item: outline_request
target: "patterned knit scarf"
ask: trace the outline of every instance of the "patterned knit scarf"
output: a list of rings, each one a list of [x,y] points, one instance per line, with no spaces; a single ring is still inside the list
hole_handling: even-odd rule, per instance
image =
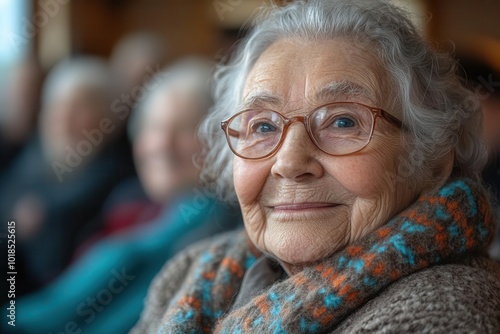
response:
[[[160,328],[160,333],[222,333],[226,334],[247,333],[316,333],[331,330],[344,318],[391,283],[420,269],[449,261],[469,254],[483,251],[492,237],[493,226],[489,203],[486,196],[478,185],[469,179],[452,181],[434,193],[423,196],[399,215],[378,229],[317,265],[309,267],[285,280],[275,284],[245,305],[229,313],[234,296],[238,293],[244,273],[260,255],[244,233],[238,238],[222,245],[215,245],[198,259],[197,265],[170,306]]]

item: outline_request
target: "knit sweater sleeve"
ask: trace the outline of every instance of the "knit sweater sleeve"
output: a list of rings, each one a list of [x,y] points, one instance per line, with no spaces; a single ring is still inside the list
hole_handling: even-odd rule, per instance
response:
[[[156,334],[161,323],[162,317],[168,308],[170,301],[174,298],[176,293],[181,289],[182,285],[192,269],[192,265],[203,251],[207,249],[211,243],[211,239],[196,244],[181,252],[167,262],[152,282],[149,289],[148,294],[145,300],[145,306],[138,322],[129,334]]]
[[[369,301],[362,307],[345,319],[332,333],[340,333],[500,333],[500,266],[487,259],[476,258],[472,260],[468,260],[468,264],[451,264],[432,267],[408,276],[391,285],[375,298]]]

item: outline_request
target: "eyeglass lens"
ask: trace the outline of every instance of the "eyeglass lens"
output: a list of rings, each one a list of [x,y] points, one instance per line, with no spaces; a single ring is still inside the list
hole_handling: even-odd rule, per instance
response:
[[[370,139],[374,118],[372,113],[368,108],[358,104],[342,103],[337,103],[318,108],[312,112],[308,118],[309,126],[308,131],[314,142],[322,151],[334,155],[343,155],[355,152],[366,146]],[[270,154],[279,146],[286,128],[287,120],[277,112],[269,110],[247,110],[233,117],[228,125],[228,141],[234,152],[243,157],[253,159],[261,158]]]

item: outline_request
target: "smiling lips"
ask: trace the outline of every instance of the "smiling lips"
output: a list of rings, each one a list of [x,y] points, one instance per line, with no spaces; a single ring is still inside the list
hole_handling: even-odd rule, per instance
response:
[[[312,210],[316,209],[331,208],[337,206],[341,204],[333,203],[310,202],[307,202],[303,203],[283,204],[272,206],[273,210],[294,211]]]

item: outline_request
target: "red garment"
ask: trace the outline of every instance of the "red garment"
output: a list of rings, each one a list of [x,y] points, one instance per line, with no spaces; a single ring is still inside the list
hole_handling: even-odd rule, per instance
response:
[[[76,251],[73,260],[76,260],[86,252],[101,239],[124,232],[133,227],[150,223],[161,212],[162,207],[156,204],[143,200],[135,201],[125,202],[118,205],[107,211],[103,218],[104,220],[102,230],[96,233],[85,241]]]

